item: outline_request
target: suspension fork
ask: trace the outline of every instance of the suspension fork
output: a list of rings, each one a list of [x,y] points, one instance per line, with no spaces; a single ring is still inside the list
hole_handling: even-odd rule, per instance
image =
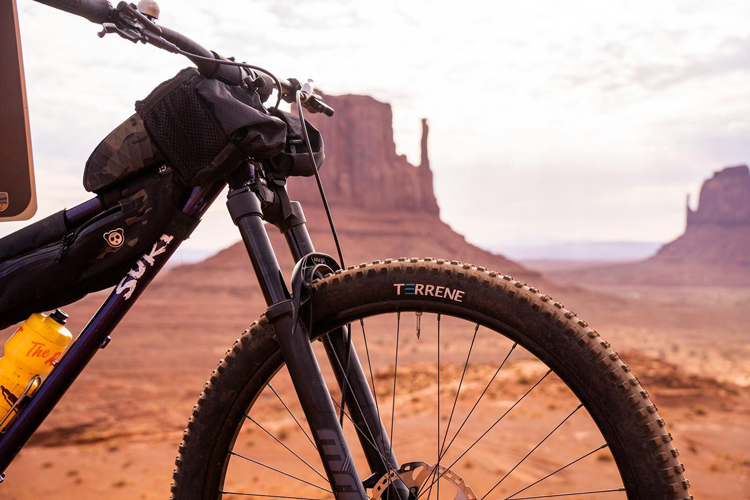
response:
[[[399,464],[386,432],[376,403],[354,345],[348,341],[349,332],[346,326],[326,334],[322,339],[326,353],[338,384],[344,396],[344,406],[355,427],[360,444],[373,475],[364,482],[369,488],[391,470],[399,470]],[[268,221],[274,223],[285,237],[289,248],[296,263],[305,256],[316,251],[305,224],[306,220],[301,205],[297,202],[291,202],[292,215],[282,220]],[[388,498],[408,500],[409,496],[408,489],[401,481],[397,481],[383,496]]]
[[[296,392],[308,422],[333,493],[338,500],[366,500],[367,496],[351,455],[329,393],[309,339],[309,333],[301,322],[294,328],[290,295],[263,223],[260,200],[247,186],[230,191],[227,205],[234,222],[238,227],[249,255],[268,307],[266,315],[273,327]]]

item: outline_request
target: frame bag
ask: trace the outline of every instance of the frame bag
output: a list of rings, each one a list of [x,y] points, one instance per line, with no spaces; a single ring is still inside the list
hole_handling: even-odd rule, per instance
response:
[[[0,240],[0,330],[29,317],[32,313],[50,310],[76,301],[90,293],[117,285],[140,258],[154,250],[158,239],[164,234],[180,239],[187,238],[199,221],[181,212],[178,207],[186,188],[163,163],[148,139],[139,117],[133,116],[115,129],[95,150],[85,168],[84,187],[97,193],[105,208],[80,224],[70,228],[63,210]]]

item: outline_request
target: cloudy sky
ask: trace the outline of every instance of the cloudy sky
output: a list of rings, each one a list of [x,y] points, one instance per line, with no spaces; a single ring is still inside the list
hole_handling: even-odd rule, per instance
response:
[[[685,194],[696,196],[701,182],[722,166],[750,162],[750,2],[744,1],[486,1],[398,1],[161,0],[161,23],[184,32],[212,49],[271,69],[282,76],[312,77],[327,93],[366,93],[393,105],[397,148],[418,163],[419,119],[427,116],[431,125],[430,148],[437,195],[444,219],[471,241],[485,247],[581,240],[612,241],[667,241],[683,231]],[[100,41],[94,24],[27,0],[19,2],[41,217],[89,198],[80,184],[85,159],[107,132],[132,113],[134,101],[187,64],[182,58],[111,36]],[[240,239],[219,202],[185,247],[186,254],[218,249]],[[22,224],[2,223],[0,235],[10,233]]]

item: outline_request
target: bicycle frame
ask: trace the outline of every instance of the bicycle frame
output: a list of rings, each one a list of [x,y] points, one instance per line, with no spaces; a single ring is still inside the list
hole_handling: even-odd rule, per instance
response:
[[[274,327],[286,363],[335,497],[341,499],[368,499],[361,479],[356,469],[341,426],[304,325],[298,324],[295,332],[290,308],[291,297],[263,223],[264,219],[275,226],[284,234],[295,262],[314,251],[300,204],[292,201],[292,215],[284,218],[278,208],[280,197],[275,197],[276,205],[263,208],[257,194],[248,188],[230,190],[227,204],[231,215],[242,236],[268,307],[267,316]],[[99,349],[106,348],[112,332],[183,241],[164,233],[153,245],[151,252],[143,257],[115,288],[59,361],[40,388],[26,403],[15,420],[0,437],[0,472],[5,470],[78,377]],[[397,470],[399,466],[382,423],[357,354],[346,338],[347,329],[343,327],[339,331],[329,332],[323,337],[325,348],[337,380],[345,396],[345,407],[357,430],[358,437],[372,474],[365,484],[373,484],[392,469]],[[209,186],[194,188],[183,204],[182,212],[200,219],[226,185],[223,180]],[[98,198],[66,211],[66,216],[73,222],[99,210]],[[398,481],[392,486],[393,498],[408,499],[408,490]],[[278,191],[285,190],[285,186],[275,186]],[[368,429],[368,436],[361,430]]]

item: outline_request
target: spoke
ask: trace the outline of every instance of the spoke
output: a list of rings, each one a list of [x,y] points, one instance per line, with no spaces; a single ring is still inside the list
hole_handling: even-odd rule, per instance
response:
[[[440,449],[440,453],[442,454],[442,451],[445,445],[452,421],[462,385],[467,369],[473,348],[477,335],[479,327],[479,324],[476,325],[473,336],[460,379],[455,398],[453,403],[452,408],[448,422]]]
[[[273,392],[285,408],[300,429],[304,433],[308,440],[311,444],[317,451],[317,447],[311,438],[286,404],[277,392],[273,387],[270,382],[267,385]]]
[[[273,439],[291,453],[303,463],[316,474],[324,480],[328,482],[327,478],[310,465],[308,462],[303,459],[295,452],[286,445],[249,415],[246,414],[246,417],[261,429]]]
[[[318,499],[306,497],[291,496],[277,495],[264,494],[250,493],[223,491],[218,492],[223,495],[251,496],[255,497],[272,498],[288,499],[301,500],[322,500]]]
[[[446,430],[444,439],[440,449],[440,458],[444,458],[448,451],[482,399],[516,347],[518,343],[514,343],[494,374],[467,415],[464,419],[456,433],[446,447],[444,446],[449,431],[450,421]],[[457,403],[458,395],[468,364],[471,353],[479,326],[477,323],[471,345],[465,364],[458,390],[453,405],[454,410]],[[435,467],[428,476],[427,481],[431,480],[433,475],[439,472]],[[425,485],[422,485],[417,493],[420,497]],[[451,420],[453,415],[453,409],[451,415]]]
[[[394,435],[394,426],[395,408],[396,388],[397,378],[398,356],[399,348],[400,326],[400,311],[397,314],[397,323],[396,346],[394,370],[393,390],[392,399],[392,406],[390,432],[389,456],[392,456],[392,451]]]
[[[437,448],[437,465],[438,471],[440,466],[440,456],[441,452],[440,447],[440,385],[440,342],[441,338],[440,334],[441,316],[439,313],[437,316],[437,379],[438,383],[437,400],[437,442],[436,440]],[[440,496],[440,484],[438,481],[437,486],[437,499],[439,500]]]
[[[496,488],[533,453],[551,436],[583,406],[582,402],[570,413],[551,431],[530,451],[516,464],[479,500],[483,500]]]
[[[593,450],[574,460],[532,483],[508,496],[503,500],[509,500],[513,497],[540,483],[550,477],[573,465],[578,462],[599,451],[608,447],[608,444],[605,444]]]
[[[438,465],[443,455],[443,449],[445,445],[452,421],[462,385],[468,366],[470,358],[477,335],[479,327],[478,322],[475,327],[473,336],[460,379],[455,398],[454,399],[451,412],[442,442],[439,446]],[[432,476],[438,472],[438,468],[434,468],[430,473],[427,479],[431,480]]]
[[[476,440],[455,460],[447,467],[445,471],[436,478],[433,482],[438,481],[450,470],[480,441],[522,401],[552,372],[551,368],[509,408]],[[425,493],[423,492],[416,498],[420,498]]]
[[[238,453],[231,451],[230,450],[230,454],[238,457],[263,467],[306,484],[326,492],[333,493],[327,489],[310,482],[288,473],[267,465],[263,463]]]
[[[441,317],[438,313],[437,318],[437,393],[437,463],[430,475],[435,471],[439,471],[441,454],[440,431],[440,388],[441,384],[440,377],[440,321]],[[430,499],[433,486],[434,483],[431,483],[427,499]],[[437,485],[437,498],[440,499],[440,491],[439,493],[440,484],[438,480]]]
[[[616,488],[616,489],[594,490],[590,491],[556,494],[522,497],[514,497],[509,500],[528,500],[545,498],[562,497],[566,496],[585,495],[601,493],[622,492],[626,492],[625,488]]]
[[[514,350],[517,346],[517,343],[514,343],[502,362],[494,374],[465,418],[459,428],[441,454],[445,456],[452,445],[482,399],[507,361]]]
[[[379,407],[377,395],[377,390],[375,384],[371,361],[367,339],[365,329],[364,322],[362,318],[360,318],[360,322],[362,330],[362,332],[366,353],[372,388],[373,395],[376,407],[376,411],[378,416],[378,421],[382,424],[382,420]],[[385,433],[383,429],[382,438],[384,438]],[[381,444],[385,444],[381,440]]]

